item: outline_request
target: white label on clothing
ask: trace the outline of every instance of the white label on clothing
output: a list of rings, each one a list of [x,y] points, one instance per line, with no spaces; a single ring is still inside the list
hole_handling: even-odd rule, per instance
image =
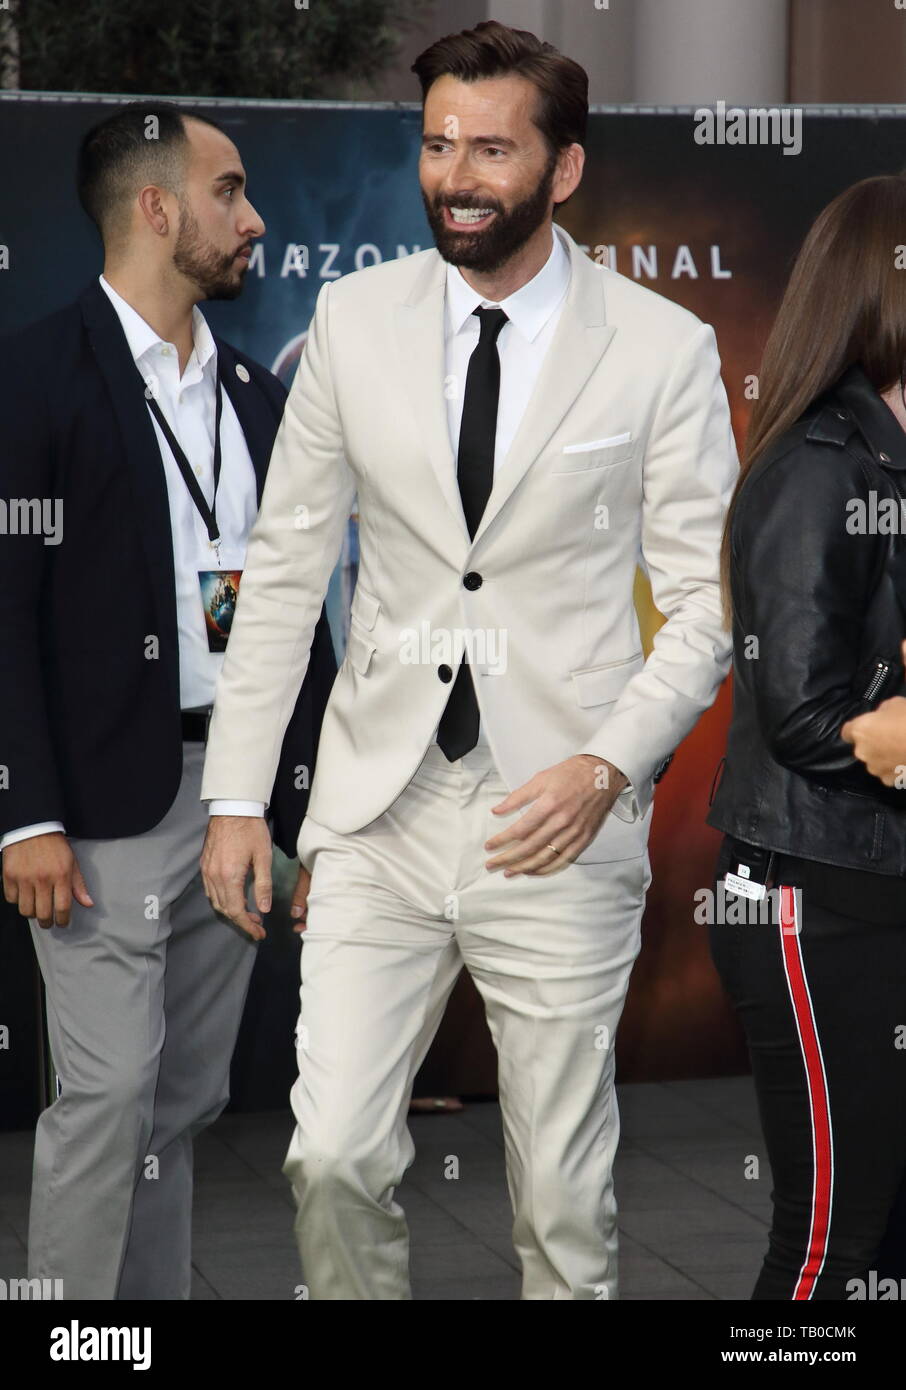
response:
[[[765,897],[767,885],[754,882],[738,875],[727,873],[724,881],[725,891],[733,894],[740,895],[753,900],[759,900]]]

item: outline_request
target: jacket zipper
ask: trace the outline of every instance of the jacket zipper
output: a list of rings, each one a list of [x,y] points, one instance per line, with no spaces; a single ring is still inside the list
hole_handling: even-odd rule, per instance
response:
[[[877,663],[876,671],[870,681],[868,686],[863,695],[862,700],[869,700],[873,698],[883,683],[887,675],[890,668],[888,663],[881,661]]]

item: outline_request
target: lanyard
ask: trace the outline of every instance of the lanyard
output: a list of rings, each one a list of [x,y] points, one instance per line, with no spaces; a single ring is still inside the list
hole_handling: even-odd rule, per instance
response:
[[[205,524],[209,540],[215,545],[218,565],[221,561],[219,548],[220,534],[216,519],[216,496],[221,470],[221,443],[220,430],[222,410],[222,395],[220,358],[218,353],[216,366],[215,407],[215,437],[213,462],[214,489],[210,508],[190,464],[164,415],[154,394],[149,394],[149,388],[142,377],[147,402],[165,437],[195,505]]]

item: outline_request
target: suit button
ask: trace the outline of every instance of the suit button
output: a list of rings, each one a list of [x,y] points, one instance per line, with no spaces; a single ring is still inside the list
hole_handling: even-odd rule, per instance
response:
[[[481,575],[477,572],[469,572],[464,576],[463,583],[468,590],[477,590],[482,586],[483,580]]]
[[[438,675],[442,682],[449,683],[452,678],[452,670],[450,666],[446,664],[442,664],[438,666]]]

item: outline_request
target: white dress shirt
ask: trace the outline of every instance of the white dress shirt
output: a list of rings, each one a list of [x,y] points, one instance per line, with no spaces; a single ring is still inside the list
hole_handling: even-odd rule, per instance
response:
[[[550,256],[534,277],[514,293],[498,302],[483,299],[480,293],[470,287],[456,266],[447,265],[445,304],[445,349],[447,382],[454,388],[447,391],[447,416],[455,470],[459,444],[459,435],[469,360],[478,343],[481,328],[475,308],[501,308],[509,317],[496,340],[501,369],[494,457],[494,473],[502,467],[533,392],[545,356],[557,326],[569,286],[570,274],[568,254],[554,226]],[[479,720],[478,744],[488,744]]]
[[[157,421],[151,416],[163,463],[168,496],[175,575],[181,709],[211,706],[224,654],[209,651],[197,571],[209,569],[242,569],[245,561],[247,536],[257,513],[256,476],[245,438],[228,393],[223,389],[221,427],[222,461],[215,511],[221,538],[220,566],[204,525]],[[212,499],[217,345],[199,308],[193,307],[193,349],[181,377],[176,345],[166,342],[100,274],[99,282],[118,315],[133,357],[143,377],[156,377],[158,404],[193,468],[209,505]],[[35,835],[64,830],[63,823],[54,821],[30,825],[6,833],[0,840],[0,848]],[[220,808],[235,814],[262,814],[261,804],[222,802]]]

